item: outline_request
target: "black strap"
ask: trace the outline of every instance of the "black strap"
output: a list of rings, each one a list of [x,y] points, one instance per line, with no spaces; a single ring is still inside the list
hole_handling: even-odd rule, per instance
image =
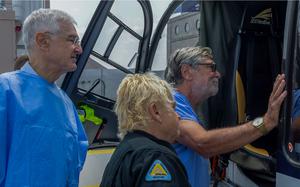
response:
[[[280,65],[279,60],[280,60],[278,47],[278,43],[276,42],[276,38],[273,36],[272,36],[268,38],[269,49],[269,53],[271,62],[271,66],[272,80],[275,80],[278,73],[279,73],[280,70],[279,63]]]
[[[246,72],[247,81],[246,82],[246,94],[247,92],[246,102],[246,114],[249,114],[249,111],[247,111],[248,110],[251,110],[251,107],[247,107],[249,104],[253,103],[253,69],[254,55],[254,51],[255,45],[254,38],[250,37],[248,38],[247,49],[246,66],[247,71]]]

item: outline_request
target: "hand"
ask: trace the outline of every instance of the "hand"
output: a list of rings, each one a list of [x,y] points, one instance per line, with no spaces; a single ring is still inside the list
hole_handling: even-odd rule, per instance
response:
[[[264,122],[266,127],[269,131],[273,129],[278,123],[279,113],[281,105],[283,101],[287,94],[287,92],[288,91],[284,90],[285,86],[285,75],[283,74],[279,74],[277,77],[273,86],[273,89],[271,94],[269,98],[268,109],[265,115],[264,116]]]

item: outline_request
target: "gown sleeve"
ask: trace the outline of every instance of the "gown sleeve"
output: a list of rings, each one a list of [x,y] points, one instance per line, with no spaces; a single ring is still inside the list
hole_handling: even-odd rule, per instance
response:
[[[8,154],[8,130],[7,111],[7,95],[8,85],[5,80],[3,80],[0,76],[0,187],[4,186],[5,184],[6,171]]]

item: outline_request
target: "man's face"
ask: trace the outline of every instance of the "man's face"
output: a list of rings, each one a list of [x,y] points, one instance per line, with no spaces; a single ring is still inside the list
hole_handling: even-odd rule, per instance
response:
[[[193,92],[200,92],[208,98],[217,94],[219,87],[219,80],[221,76],[219,72],[217,70],[213,71],[212,64],[214,63],[212,59],[208,58],[202,58],[201,62],[193,68],[192,74],[193,78],[193,81],[192,86]]]
[[[50,42],[50,46],[48,55],[48,59],[50,59],[51,67],[56,71],[60,71],[61,73],[72,72],[70,71],[75,71],[77,67],[76,63],[78,55],[82,53],[82,50],[77,32],[73,24],[67,23],[61,23],[60,26],[61,32],[57,34],[54,34],[50,33],[51,38]]]

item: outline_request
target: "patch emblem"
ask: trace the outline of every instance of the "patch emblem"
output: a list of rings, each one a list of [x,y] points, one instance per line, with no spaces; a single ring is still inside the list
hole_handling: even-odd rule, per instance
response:
[[[165,165],[159,160],[155,160],[151,166],[145,178],[146,181],[171,181],[171,176]]]

